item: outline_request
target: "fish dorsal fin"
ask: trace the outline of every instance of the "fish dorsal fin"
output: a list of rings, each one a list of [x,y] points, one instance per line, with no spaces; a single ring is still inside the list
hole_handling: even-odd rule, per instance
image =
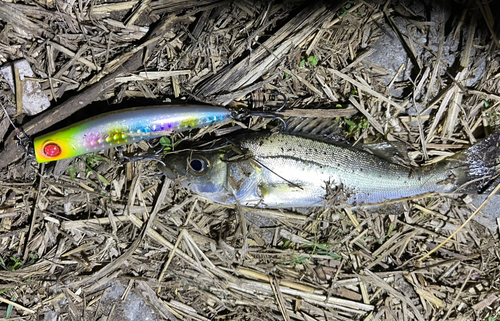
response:
[[[405,144],[400,142],[385,142],[375,143],[361,144],[356,147],[362,149],[371,153],[379,157],[391,162],[402,165],[406,165],[411,162],[408,156],[408,151]]]
[[[286,122],[287,127],[286,132],[293,134],[300,134],[305,135],[311,137],[315,136],[319,138],[330,140],[338,142],[345,142],[346,135],[343,133],[342,128],[339,124],[338,119],[324,118],[313,118],[293,117],[289,117]]]
[[[286,120],[287,126],[286,132],[293,134],[306,136],[311,138],[315,138],[342,144],[365,151],[391,162],[396,164],[405,165],[410,162],[407,153],[408,152],[405,144],[400,142],[387,142],[360,144],[353,146],[347,140],[338,120],[333,120],[330,118],[312,118],[292,117]]]

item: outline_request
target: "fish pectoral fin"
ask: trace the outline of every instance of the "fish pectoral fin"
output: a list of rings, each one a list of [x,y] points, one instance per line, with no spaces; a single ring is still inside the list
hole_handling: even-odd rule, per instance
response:
[[[251,176],[237,181],[235,178],[231,177],[228,183],[229,183],[227,187],[230,191],[241,203],[245,203],[249,200],[261,199],[261,194],[259,188],[259,183],[260,179],[258,173],[253,173]],[[235,182],[231,183],[231,180]]]
[[[273,184],[259,185],[259,189],[262,195],[262,197],[272,194],[296,193],[302,193],[306,190],[304,188],[298,185],[289,184],[288,182],[285,182],[281,184]]]

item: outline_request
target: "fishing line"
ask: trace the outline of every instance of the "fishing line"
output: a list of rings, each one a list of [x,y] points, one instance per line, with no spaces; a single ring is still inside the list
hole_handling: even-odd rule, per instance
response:
[[[30,157],[34,155],[33,147],[33,143],[31,139],[22,128],[18,128],[13,122],[9,115],[8,115],[7,111],[3,105],[1,105],[2,108],[5,116],[13,127],[16,134],[16,138],[18,139],[18,145],[22,147],[25,151],[28,156]]]

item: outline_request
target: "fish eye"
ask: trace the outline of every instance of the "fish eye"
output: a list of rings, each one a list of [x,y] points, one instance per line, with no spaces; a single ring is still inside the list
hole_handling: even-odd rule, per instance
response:
[[[208,160],[204,157],[200,156],[194,156],[190,159],[189,163],[189,167],[194,174],[201,174],[205,173],[208,169],[210,165]]]

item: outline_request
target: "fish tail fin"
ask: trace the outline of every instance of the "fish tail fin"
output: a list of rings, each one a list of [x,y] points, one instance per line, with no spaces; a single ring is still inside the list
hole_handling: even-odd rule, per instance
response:
[[[472,194],[485,192],[500,174],[500,133],[494,133],[475,145],[451,158],[448,162],[455,165],[454,173],[458,176],[456,193],[468,193]]]

